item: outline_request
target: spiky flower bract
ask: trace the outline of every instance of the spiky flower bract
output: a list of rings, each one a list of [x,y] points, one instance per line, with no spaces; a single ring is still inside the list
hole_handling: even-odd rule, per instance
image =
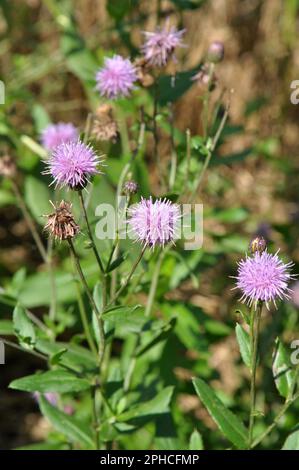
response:
[[[74,142],[63,143],[56,147],[49,158],[46,162],[48,169],[43,173],[52,175],[53,183],[57,186],[67,186],[73,189],[81,189],[85,187],[91,177],[97,173],[100,173],[97,167],[101,161],[94,151],[92,147],[83,143],[83,142],[79,140]]]
[[[46,127],[43,131],[41,135],[41,142],[44,147],[49,151],[53,151],[56,147],[62,143],[64,143],[77,140],[79,136],[78,129],[71,123],[66,123],[60,122],[56,124],[51,124]]]
[[[271,254],[266,251],[261,252],[257,251],[252,255],[241,260],[238,264],[237,282],[236,286],[241,290],[243,294],[240,300],[248,303],[250,305],[256,305],[260,301],[264,302],[269,309],[269,302],[275,302],[276,298],[283,299],[289,299],[291,291],[288,287],[289,281],[295,277],[290,273],[290,269],[293,265],[293,262],[285,263],[279,258],[278,253]]]
[[[169,22],[167,21],[166,25],[162,28],[157,29],[155,32],[144,32],[145,37],[145,41],[141,48],[147,63],[153,66],[161,67],[165,66],[170,58],[173,57],[175,49],[178,47],[184,47],[184,44],[182,42],[182,37],[185,31],[186,30],[182,30],[178,31],[174,26],[169,26]]]
[[[109,99],[115,99],[121,97],[127,97],[134,88],[134,83],[137,79],[136,69],[129,59],[121,57],[120,55],[115,55],[111,58],[105,58],[103,67],[96,73],[96,81],[97,83],[96,88],[100,93],[103,96]]]
[[[129,208],[129,219],[128,223],[136,239],[145,245],[153,248],[158,245],[163,246],[167,243],[173,242],[176,237],[179,221],[181,216],[179,206],[166,199],[159,199],[153,202],[151,197],[147,199],[142,198],[141,202]]]

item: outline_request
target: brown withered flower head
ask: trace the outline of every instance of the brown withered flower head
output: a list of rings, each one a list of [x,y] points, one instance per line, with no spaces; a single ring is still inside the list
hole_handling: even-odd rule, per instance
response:
[[[149,72],[149,65],[147,61],[144,57],[138,57],[134,62],[137,78],[139,82],[142,86],[146,88],[151,86],[154,82],[154,78]]]
[[[9,155],[5,155],[2,157],[0,157],[0,176],[2,176],[8,178],[13,178],[17,175],[17,170],[15,162],[13,158]]]
[[[108,141],[110,140],[115,141],[117,137],[118,133],[118,127],[116,122],[113,116],[113,110],[111,104],[103,104],[98,107],[95,114],[91,133],[92,133],[93,137],[98,141]]]
[[[56,206],[50,201],[56,211],[50,214],[45,216],[48,220],[44,228],[49,234],[60,241],[74,238],[80,231],[80,227],[76,223],[73,216],[72,211],[72,204],[62,200],[58,206]]]

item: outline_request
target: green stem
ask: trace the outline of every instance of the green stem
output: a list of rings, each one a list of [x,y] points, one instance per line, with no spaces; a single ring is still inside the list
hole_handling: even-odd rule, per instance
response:
[[[203,167],[201,171],[195,188],[192,193],[191,197],[190,197],[188,202],[193,202],[194,199],[196,195],[199,191],[201,187],[204,177],[210,162],[212,156],[220,137],[228,117],[230,103],[228,103],[217,131],[208,147],[208,151]]]
[[[92,412],[93,424],[95,435],[95,444],[96,450],[100,450],[100,442],[99,423],[97,410],[96,395],[97,387],[95,384],[92,388],[91,393],[92,397]]]
[[[99,367],[101,370],[101,367],[105,351],[105,340],[104,325],[102,317],[102,312],[99,311],[92,295],[89,289],[86,279],[82,270],[80,262],[74,246],[72,241],[69,237],[68,241],[73,258],[75,262],[76,268],[85,291],[87,295],[92,308],[94,310],[98,323],[100,339],[99,344],[98,355],[98,359]]]
[[[248,431],[249,449],[252,443],[253,433],[255,412],[256,390],[256,372],[257,368],[258,346],[259,332],[260,324],[262,309],[262,302],[258,302],[257,308],[256,312],[253,307],[251,312],[250,327],[250,335],[251,357],[251,375],[250,398],[250,409],[249,432]]]
[[[171,136],[170,141],[171,139],[171,163],[169,181],[169,190],[171,191],[175,183],[176,177],[177,167],[178,157],[177,152],[175,146],[174,125],[174,119],[173,106],[174,105],[170,104],[170,120]]]
[[[31,349],[27,349],[13,342],[8,340],[1,337],[0,336],[0,341],[9,346],[20,351],[28,353],[32,355],[48,362],[48,357],[35,351]]]
[[[288,409],[299,397],[299,390],[295,395],[294,392],[298,377],[299,371],[299,367],[297,366],[292,386],[290,389],[290,393],[281,409],[275,418],[272,424],[257,438],[253,441],[250,447],[252,449],[258,445],[278,424],[281,417],[285,414]]]
[[[102,273],[104,273],[104,267],[94,241],[91,228],[89,222],[87,213],[84,201],[82,190],[79,190],[78,193],[81,206],[83,213],[83,214],[87,228],[88,233],[92,248],[99,266]]]
[[[79,285],[77,278],[75,278],[76,285],[77,291],[77,297],[79,309],[81,320],[85,335],[87,341],[90,349],[95,355],[97,357],[98,352],[97,351],[96,345],[92,337],[89,326],[88,319],[86,311],[81,293]]]
[[[111,300],[107,306],[107,308],[114,304],[120,295],[125,289],[128,285],[132,277],[142,258],[144,254],[146,249],[146,244],[142,249],[139,256],[138,257],[134,263],[130,272],[125,282],[119,289]]]
[[[156,293],[159,277],[162,263],[165,256],[166,250],[163,250],[159,255],[154,271],[152,279],[148,298],[145,311],[145,317],[149,317],[151,314],[152,309]]]
[[[57,293],[53,263],[53,238],[49,236],[48,243],[48,251],[47,255],[49,272],[51,288],[51,300],[49,316],[52,321],[54,321],[56,316],[57,300]]]
[[[203,132],[204,138],[206,138],[208,134],[209,114],[209,107],[211,91],[211,86],[213,74],[214,72],[215,64],[211,63],[209,65],[209,71],[208,82],[207,86],[208,88],[204,98],[203,115]]]

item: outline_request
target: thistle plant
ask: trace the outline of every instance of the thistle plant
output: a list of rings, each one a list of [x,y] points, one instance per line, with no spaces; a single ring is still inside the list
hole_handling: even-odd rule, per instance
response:
[[[259,236],[253,237],[248,251],[235,267],[233,259],[243,254],[254,222],[239,229],[233,225],[244,221],[249,215],[241,205],[224,210],[222,204],[214,208],[217,190],[223,196],[229,185],[219,167],[233,164],[239,157],[223,156],[223,145],[234,129],[229,120],[232,93],[222,86],[221,76],[215,78],[218,64],[225,61],[222,41],[212,41],[195,69],[185,70],[179,54],[188,50],[188,31],[171,18],[165,22],[158,11],[159,24],[151,31],[140,32],[138,48],[129,38],[127,27],[120,32],[127,37],[125,46],[92,55],[85,48],[78,64],[71,47],[66,62],[86,93],[82,108],[87,115],[79,124],[59,121],[33,129],[31,138],[16,130],[11,138],[11,149],[0,160],[0,174],[4,186],[21,212],[40,257],[34,266],[19,271],[1,287],[0,300],[8,308],[4,323],[0,323],[4,343],[39,361],[35,373],[14,379],[9,385],[11,389],[33,395],[36,405],[52,427],[45,441],[46,447],[98,450],[147,449],[189,449],[216,448],[251,449],[282,445],[275,432],[298,397],[298,367],[289,360],[288,349],[283,343],[283,324],[275,309],[287,317],[292,297],[291,283],[296,278],[294,264]],[[244,367],[239,365],[240,393],[234,389],[234,401],[224,389],[225,380],[211,359],[214,350],[223,347],[225,337],[233,347],[237,340]],[[192,104],[200,121],[200,131],[179,128],[176,102],[189,89],[195,94]],[[278,411],[266,402],[263,375],[269,376],[269,351],[273,352],[271,369],[276,390],[285,400]],[[196,224],[198,204],[205,201],[204,216],[212,222],[206,228]],[[242,302],[234,335],[230,310],[233,301]],[[187,250],[188,232],[196,239],[203,229],[204,243]],[[208,299],[214,282],[218,291],[217,313]],[[79,37],[74,47],[83,44],[74,22],[72,35]],[[230,261],[234,268],[234,288],[228,274]],[[241,292],[240,300],[232,299],[231,288]],[[218,430],[214,428],[202,407],[206,408]],[[22,160],[23,145],[31,156]],[[224,262],[225,274],[219,280],[219,272]],[[292,432],[286,424],[283,432]]]

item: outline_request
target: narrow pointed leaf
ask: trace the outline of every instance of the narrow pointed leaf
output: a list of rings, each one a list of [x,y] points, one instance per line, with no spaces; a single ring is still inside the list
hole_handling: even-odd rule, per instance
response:
[[[245,449],[247,446],[248,434],[243,422],[238,419],[236,415],[226,408],[213,391],[202,379],[193,379],[193,382],[196,392],[211,416],[222,432],[226,437],[229,440],[239,449]]]
[[[40,397],[40,408],[42,413],[51,423],[56,430],[64,435],[71,441],[75,443],[80,443],[82,448],[86,449],[90,449],[94,448],[94,444],[91,432],[89,430],[85,424],[76,420],[75,418],[66,414],[50,404],[44,397]]]

